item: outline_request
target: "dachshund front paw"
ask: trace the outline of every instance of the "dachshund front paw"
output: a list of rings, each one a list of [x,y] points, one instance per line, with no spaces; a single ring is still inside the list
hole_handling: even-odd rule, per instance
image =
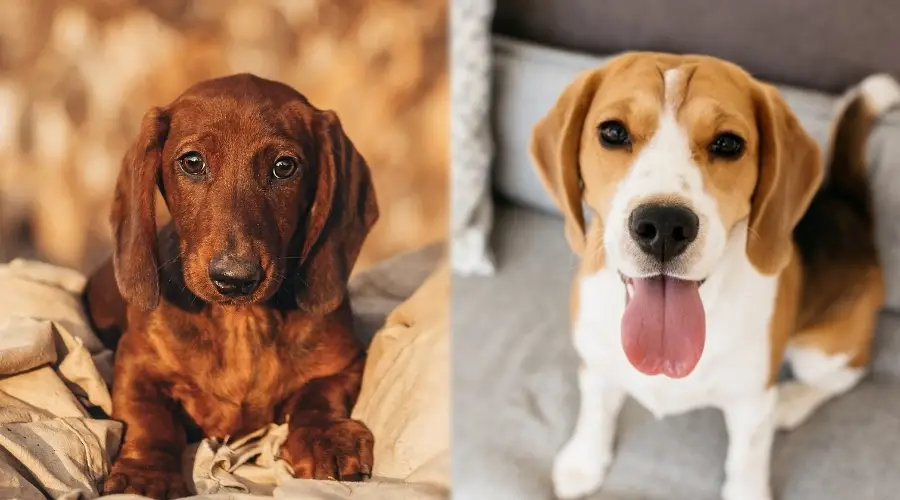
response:
[[[120,493],[141,495],[158,500],[172,500],[187,497],[189,493],[180,470],[176,463],[174,467],[170,464],[161,465],[153,461],[124,458],[116,461],[109,476],[103,484],[103,494],[107,495]]]
[[[373,465],[373,450],[374,438],[370,430],[360,421],[349,419],[339,419],[295,428],[291,430],[283,451],[283,457],[293,468],[295,477],[311,479],[327,479],[347,481],[361,481],[370,477]]]

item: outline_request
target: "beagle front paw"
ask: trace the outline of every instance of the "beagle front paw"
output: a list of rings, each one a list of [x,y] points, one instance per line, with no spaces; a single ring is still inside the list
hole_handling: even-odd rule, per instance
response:
[[[154,462],[150,460],[138,460],[126,458],[120,458],[114,463],[109,476],[103,484],[102,491],[103,495],[124,494],[130,494],[139,495],[157,500],[169,500],[183,498],[189,496],[188,489],[176,460],[164,463]]]
[[[804,423],[823,399],[820,391],[813,387],[797,381],[790,381],[779,384],[778,397],[775,418],[776,428],[783,431],[792,431]]]
[[[612,459],[612,454],[610,450],[602,450],[592,446],[587,441],[571,439],[555,458],[552,475],[556,497],[562,500],[581,498],[599,489],[603,482],[608,467]]]
[[[767,484],[749,484],[748,482],[735,479],[726,479],[722,489],[722,500],[772,500],[772,494]]]

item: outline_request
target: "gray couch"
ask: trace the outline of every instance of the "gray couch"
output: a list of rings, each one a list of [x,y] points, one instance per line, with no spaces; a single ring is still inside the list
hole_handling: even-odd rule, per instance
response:
[[[660,8],[661,1],[621,2],[610,10],[613,21],[586,22],[587,12],[612,3],[589,0],[522,1],[498,3],[496,29],[542,42],[537,44],[502,38],[495,39],[493,112],[496,158],[493,171],[496,211],[492,244],[498,266],[495,277],[456,277],[453,290],[454,374],[454,496],[463,499],[552,499],[550,468],[555,453],[571,432],[578,404],[575,376],[578,361],[569,340],[568,296],[577,261],[565,243],[562,219],[537,179],[526,150],[532,124],[548,110],[561,90],[580,70],[602,64],[605,55],[629,48],[700,52],[729,57],[759,75],[802,86],[781,86],[786,98],[810,133],[820,141],[825,139],[836,93],[875,71],[889,71],[900,78],[900,30],[885,34],[882,58],[858,49],[888,28],[883,16],[900,19],[898,2],[846,2],[846,11],[812,17],[811,26],[786,2],[761,1],[753,5],[769,11],[769,22],[782,28],[770,41],[785,44],[784,30],[808,34],[792,38],[808,47],[781,46],[781,54],[788,62],[766,66],[765,59],[775,54],[756,54],[737,39],[704,51],[704,37],[692,31],[684,40],[666,22],[648,21],[649,30],[641,31],[639,15],[623,21],[623,8]],[[894,111],[879,123],[870,141],[871,174],[878,214],[880,246],[888,278],[888,299],[878,327],[876,355],[871,374],[857,389],[825,406],[796,431],[777,436],[771,471],[777,500],[900,500],[900,185],[900,111]],[[727,439],[719,412],[706,410],[658,421],[633,402],[627,403],[620,421],[616,458],[602,491],[590,498],[609,500],[701,500],[718,498]],[[676,3],[696,11],[692,20],[684,12],[672,13],[672,24],[704,24],[699,0]],[[857,50],[838,47],[833,67],[820,52],[830,50],[834,37],[855,34]],[[868,28],[848,27],[838,34],[814,33],[838,25],[841,15],[849,22],[869,19]],[[747,7],[733,7],[735,17],[762,23],[767,18]],[[585,51],[580,53],[549,48],[549,43]],[[723,38],[719,23],[708,23]],[[743,36],[751,47],[758,36]],[[811,9],[812,1],[797,2]]]

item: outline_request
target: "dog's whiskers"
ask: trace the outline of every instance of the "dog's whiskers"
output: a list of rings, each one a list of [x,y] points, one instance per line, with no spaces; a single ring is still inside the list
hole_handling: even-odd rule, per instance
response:
[[[174,264],[179,258],[183,258],[184,257],[183,252],[179,251],[176,255],[169,260],[165,262],[157,267],[157,271],[161,270],[165,267],[169,265]]]

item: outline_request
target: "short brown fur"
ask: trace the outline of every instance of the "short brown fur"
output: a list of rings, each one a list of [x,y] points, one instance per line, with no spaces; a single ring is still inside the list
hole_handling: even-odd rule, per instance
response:
[[[187,494],[179,460],[187,442],[202,437],[236,437],[275,422],[289,422],[289,437],[282,453],[299,478],[359,480],[371,473],[373,436],[364,424],[348,418],[360,386],[365,354],[353,333],[346,283],[366,235],[379,215],[368,168],[332,112],[315,109],[301,94],[284,85],[243,74],[197,84],[165,108],[154,108],[145,117],[139,137],[123,160],[111,219],[116,237],[115,257],[91,278],[84,297],[95,326],[102,327],[108,344],[118,343],[113,392],[113,417],[126,423],[124,444],[103,487],[106,493],[137,493],[156,498],[173,498]],[[229,298],[219,294],[205,271],[211,258],[223,250],[258,259],[266,273],[259,287],[250,297]],[[176,161],[187,149],[202,152],[208,162],[208,177],[193,180],[180,173]],[[293,178],[279,181],[268,174],[280,154],[297,158],[300,168]],[[157,185],[174,219],[158,235],[153,217]]]
[[[771,322],[770,331],[770,359],[768,383],[770,387],[776,384],[784,358],[785,351],[797,330],[797,321],[803,289],[803,271],[798,252],[794,250],[788,264],[779,276],[776,303]]]

